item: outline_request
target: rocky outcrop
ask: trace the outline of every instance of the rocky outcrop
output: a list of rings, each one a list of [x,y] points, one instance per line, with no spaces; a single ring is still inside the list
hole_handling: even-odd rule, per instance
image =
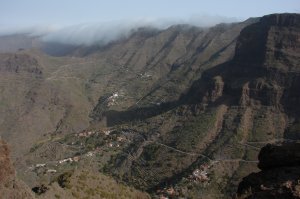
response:
[[[272,145],[270,144],[264,147],[261,151],[258,157],[259,161],[258,167],[263,170],[286,166],[299,166],[300,164],[300,144],[287,143],[287,144],[280,146]]]
[[[251,198],[255,199],[266,198],[300,198],[300,152],[299,154],[300,144],[298,143],[290,143],[278,146],[274,145],[268,145],[262,148],[259,155],[259,162],[258,167],[263,170],[257,173],[253,173],[243,179],[239,186],[238,191],[238,199]]]
[[[251,25],[242,30],[236,46],[236,53],[231,65],[230,69],[225,72],[228,77],[235,80],[230,82],[231,89],[244,87],[242,85],[237,87],[237,82],[249,82],[248,96],[252,104],[259,104],[269,106],[273,106],[277,108],[283,108],[292,112],[298,111],[297,104],[300,100],[297,88],[300,81],[300,63],[299,59],[300,55],[300,15],[294,14],[280,14],[276,15],[271,15],[261,18],[260,22]],[[241,89],[243,93],[246,90]]]
[[[195,102],[203,101],[204,103],[213,102],[222,95],[226,101],[228,103],[240,106],[270,106],[287,112],[294,115],[299,115],[300,111],[298,105],[300,102],[299,85],[300,81],[300,42],[299,38],[300,34],[300,15],[296,14],[275,14],[262,17],[259,22],[250,25],[243,29],[238,37],[235,51],[235,55],[232,60],[205,71],[201,79],[195,82],[187,96]],[[215,76],[222,80],[222,91],[217,95],[214,94],[217,87],[211,86],[216,84]],[[213,93],[210,99],[208,93]]]
[[[213,81],[212,86],[210,90],[209,96],[209,100],[212,102],[214,102],[220,97],[223,95],[224,84],[223,80],[221,76],[217,76],[213,78]]]
[[[17,179],[15,175],[15,171],[11,163],[9,156],[9,150],[7,144],[0,140],[0,195],[2,199],[30,199],[34,198],[34,197],[28,187],[22,182]]]
[[[252,99],[252,103],[259,103],[263,105],[273,106],[278,108],[282,107],[297,107],[294,104],[300,100],[297,89],[300,79],[299,69],[300,63],[300,42],[299,38],[300,34],[300,15],[294,14],[280,14],[276,15],[271,15],[261,18],[260,22],[251,25],[242,30],[237,43],[236,53],[232,63],[233,67],[227,72],[226,77],[231,72],[231,78],[236,80],[231,82],[231,89],[236,85],[237,81],[249,81],[249,88],[247,92],[249,93],[249,98]],[[291,100],[295,101],[291,104]],[[232,78],[234,75],[236,78]],[[244,87],[242,85],[238,87]]]
[[[247,70],[251,70],[254,68],[276,68],[284,71],[299,70],[299,59],[298,59],[300,51],[299,33],[300,25],[300,16],[296,14],[272,14],[261,18],[261,20],[257,23],[250,25],[242,30],[236,46],[236,53],[234,59],[235,63],[240,64],[240,68]]]

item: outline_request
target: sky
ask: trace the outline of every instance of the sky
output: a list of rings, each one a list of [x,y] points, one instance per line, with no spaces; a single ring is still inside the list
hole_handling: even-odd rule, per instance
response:
[[[60,30],[61,33],[67,33],[69,28],[74,32],[80,30],[85,31],[90,28],[86,24],[97,24],[96,30],[105,29],[105,31],[110,31],[115,28],[122,26],[121,30],[124,30],[124,26],[134,28],[144,23],[153,24],[162,28],[177,23],[188,23],[199,26],[211,26],[223,22],[230,22],[241,21],[251,17],[257,17],[273,13],[280,13],[285,12],[300,13],[300,0],[203,0],[106,0],[10,0],[0,0],[0,34],[29,30],[36,34]],[[107,24],[112,24],[108,28]],[[101,25],[106,24],[105,28]],[[92,35],[96,33],[88,33]]]
[[[55,25],[69,25],[90,22],[109,21],[114,20],[144,18],[178,18],[185,19],[197,15],[206,15],[232,17],[240,19],[245,19],[251,17],[255,17],[277,12],[300,12],[300,0],[211,0],[124,0],[38,0],[0,0],[0,25],[19,25],[26,26],[50,24]]]

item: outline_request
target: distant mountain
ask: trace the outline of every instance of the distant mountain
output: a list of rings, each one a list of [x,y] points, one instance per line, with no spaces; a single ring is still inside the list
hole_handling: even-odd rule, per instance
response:
[[[43,36],[44,35],[37,36],[27,33],[18,34],[4,35],[0,36],[0,53],[14,53],[20,51],[31,49],[37,49],[42,51],[50,55],[55,56],[62,56],[71,55],[72,52],[81,47],[79,46],[67,44],[64,44],[56,42],[50,42],[44,41]]]
[[[21,50],[33,48],[37,48],[40,46],[40,42],[39,37],[29,36],[31,35],[25,34],[14,34],[10,35],[4,35],[0,36],[0,53],[7,53],[11,52],[11,53]]]

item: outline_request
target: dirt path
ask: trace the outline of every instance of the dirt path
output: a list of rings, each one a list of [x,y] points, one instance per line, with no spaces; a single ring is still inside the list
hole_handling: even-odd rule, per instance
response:
[[[271,143],[269,144],[280,142],[300,142],[300,140],[298,139],[289,139],[282,138],[278,139],[273,139],[265,141],[261,141],[253,142],[249,141],[245,143],[249,144],[266,144]]]

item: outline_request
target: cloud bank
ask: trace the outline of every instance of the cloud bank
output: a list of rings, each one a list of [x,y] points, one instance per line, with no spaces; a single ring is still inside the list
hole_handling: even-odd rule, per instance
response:
[[[77,45],[88,45],[97,44],[104,45],[119,39],[128,37],[139,28],[144,27],[149,27],[159,29],[161,30],[177,24],[187,24],[200,27],[210,27],[220,23],[230,23],[238,21],[236,18],[231,18],[219,16],[197,15],[193,15],[188,19],[184,20],[180,19],[161,19],[145,18],[133,20],[123,20],[107,22],[95,23],[90,23],[74,25],[65,27],[51,26],[36,26],[24,28],[8,28],[4,30],[0,30],[0,35],[17,34],[25,33],[31,36],[40,36],[43,41],[50,42],[54,42],[66,44]]]

